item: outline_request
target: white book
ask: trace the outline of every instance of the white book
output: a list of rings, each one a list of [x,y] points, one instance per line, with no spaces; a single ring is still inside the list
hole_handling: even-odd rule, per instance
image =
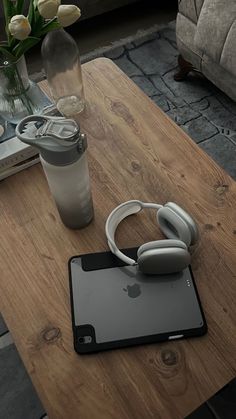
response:
[[[40,161],[38,153],[37,155],[25,161],[22,161],[13,166],[8,168],[3,171],[0,171],[0,181],[8,177],[17,173],[22,170],[31,166],[39,162]]]
[[[38,154],[38,151],[34,148],[22,142],[16,137],[11,138],[6,140],[0,143],[0,173],[1,173],[21,162],[30,158]]]

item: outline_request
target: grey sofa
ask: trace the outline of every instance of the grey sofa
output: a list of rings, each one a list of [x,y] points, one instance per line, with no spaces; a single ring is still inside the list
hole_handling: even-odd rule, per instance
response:
[[[187,75],[190,70],[194,68],[200,71],[210,80],[236,102],[236,0],[179,0],[179,9],[177,17],[176,33],[177,37],[177,44],[181,55],[179,61],[181,71],[175,76],[176,80],[180,80]]]

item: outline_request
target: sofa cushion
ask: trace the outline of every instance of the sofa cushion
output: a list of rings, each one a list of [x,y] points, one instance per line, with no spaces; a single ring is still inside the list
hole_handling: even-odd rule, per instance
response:
[[[204,1],[205,0],[195,0],[196,8],[197,12],[197,16],[199,17]]]
[[[187,18],[191,20],[193,23],[197,23],[197,22],[204,0],[179,0],[179,12]]]
[[[197,28],[194,41],[197,48],[212,59],[212,61],[220,65],[232,74],[236,76],[236,50],[235,46],[236,34],[236,0],[205,0],[201,10],[197,25]]]

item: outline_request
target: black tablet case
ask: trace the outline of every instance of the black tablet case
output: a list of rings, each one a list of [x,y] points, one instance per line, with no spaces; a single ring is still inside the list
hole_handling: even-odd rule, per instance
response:
[[[71,300],[72,322],[75,351],[81,354],[139,344],[164,341],[164,340],[199,336],[206,333],[207,327],[190,265],[184,272],[169,275],[149,276],[141,274],[136,267],[127,266],[110,252],[103,252],[71,257],[69,264],[70,292]],[[136,258],[137,248],[121,250],[132,258]]]

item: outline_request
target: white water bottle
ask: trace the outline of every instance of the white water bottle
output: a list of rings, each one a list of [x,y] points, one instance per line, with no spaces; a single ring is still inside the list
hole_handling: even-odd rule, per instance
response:
[[[35,115],[24,118],[16,127],[16,135],[22,141],[39,149],[41,162],[52,194],[54,198],[61,218],[64,224],[69,228],[76,229],[87,226],[93,218],[93,206],[90,186],[88,165],[87,160],[87,145],[86,136],[80,133],[79,127],[75,121],[59,117],[53,117]]]

